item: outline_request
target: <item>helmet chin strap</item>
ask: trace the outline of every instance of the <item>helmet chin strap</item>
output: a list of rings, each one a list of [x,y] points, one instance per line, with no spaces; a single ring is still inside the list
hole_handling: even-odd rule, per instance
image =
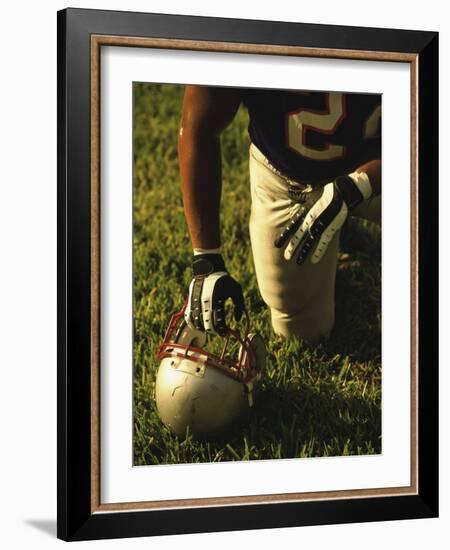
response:
[[[230,327],[228,335],[226,336],[226,340],[222,351],[221,358],[224,357],[229,340],[230,336],[232,336],[240,343],[242,347],[247,348],[248,346],[248,335],[250,327],[250,320],[248,312],[244,309],[244,317],[245,321],[244,330],[244,338],[239,331]],[[240,371],[243,367],[243,357],[245,354],[239,354],[238,363],[238,368]],[[246,355],[245,362],[248,363],[247,368],[250,369],[250,358],[247,353]]]

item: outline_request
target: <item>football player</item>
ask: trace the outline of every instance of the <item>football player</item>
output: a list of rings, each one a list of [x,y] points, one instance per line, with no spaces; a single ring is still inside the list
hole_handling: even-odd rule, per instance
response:
[[[271,90],[186,86],[179,135],[179,156],[184,208],[193,248],[193,273],[185,319],[193,327],[222,335],[226,334],[225,301],[233,300],[235,317],[239,319],[244,309],[242,288],[227,271],[221,252],[220,219],[221,175],[220,135],[234,118],[240,105],[244,104],[249,113],[251,206],[250,235],[258,285],[263,299],[270,308],[273,330],[281,336],[312,339],[329,334],[334,322],[334,291],[340,228],[350,214],[380,222],[381,202],[381,95]]]

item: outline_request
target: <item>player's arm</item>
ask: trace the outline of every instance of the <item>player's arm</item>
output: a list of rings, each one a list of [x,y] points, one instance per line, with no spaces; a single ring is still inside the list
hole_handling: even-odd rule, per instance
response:
[[[221,335],[227,334],[228,330],[226,318],[226,303],[230,298],[234,305],[234,318],[239,320],[245,308],[241,285],[229,275],[220,251],[220,203],[222,178],[220,136],[223,131],[233,120],[241,102],[240,90],[234,89],[187,86],[185,91],[178,144],[181,181],[185,215],[194,251],[192,266],[193,277],[190,285],[185,315],[186,322],[197,329]]]
[[[186,86],[185,90],[178,144],[180,170],[184,209],[193,248],[214,249],[220,247],[220,218],[219,213],[221,190],[221,158],[220,135],[235,117],[241,101],[240,90],[234,89],[194,86]]]

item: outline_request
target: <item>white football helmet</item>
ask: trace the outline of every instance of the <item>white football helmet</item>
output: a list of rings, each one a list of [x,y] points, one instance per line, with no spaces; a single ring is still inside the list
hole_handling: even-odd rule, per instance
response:
[[[206,333],[188,326],[184,318],[186,303],[182,310],[172,316],[164,340],[159,349],[158,356],[160,363],[156,379],[155,397],[158,412],[164,424],[173,432],[179,436],[184,437],[190,434],[197,439],[214,438],[227,431],[247,415],[254,403],[255,385],[260,379],[265,366],[266,351],[263,339],[258,334],[248,334],[249,322],[248,313],[245,314],[245,333],[243,339],[237,330],[231,329],[225,338],[221,354],[217,355],[204,349],[207,339]],[[230,357],[229,350],[234,347],[239,348],[235,361]],[[231,343],[232,338],[237,341],[238,345]]]

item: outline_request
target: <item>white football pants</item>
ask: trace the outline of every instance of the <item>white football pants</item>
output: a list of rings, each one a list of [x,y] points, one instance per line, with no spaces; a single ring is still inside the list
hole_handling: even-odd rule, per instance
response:
[[[286,337],[294,336],[307,339],[313,339],[328,335],[334,324],[334,303],[336,267],[339,242],[339,231],[334,237],[320,262],[313,264],[308,260],[300,267],[294,261],[286,261],[283,256],[284,248],[276,249],[273,242],[289,221],[296,204],[288,195],[288,185],[301,185],[301,183],[290,180],[275,169],[253,143],[250,148],[250,174],[252,203],[250,221],[250,235],[258,285],[263,299],[270,309],[273,328],[276,334]],[[381,195],[359,205],[351,214],[380,223],[381,219]]]

